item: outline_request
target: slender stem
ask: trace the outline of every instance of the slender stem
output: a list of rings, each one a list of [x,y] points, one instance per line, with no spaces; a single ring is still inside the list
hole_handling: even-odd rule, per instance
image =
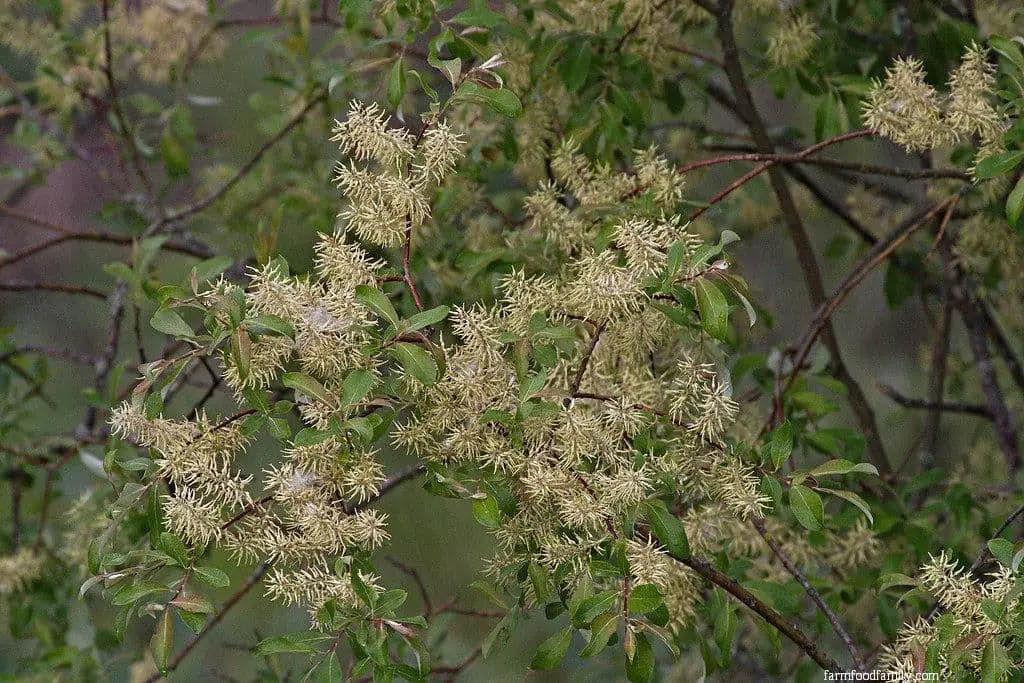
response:
[[[760,616],[797,646],[824,669],[828,671],[842,671],[841,667],[808,636],[776,610],[763,602],[737,582],[705,560],[695,556],[689,556],[681,562],[712,583],[723,589]]]
[[[350,514],[365,508],[369,506],[378,500],[391,490],[409,480],[417,477],[425,471],[425,463],[418,462],[399,470],[387,478],[380,487],[379,493],[369,500],[357,503],[351,502],[345,504],[345,511]]]
[[[194,203],[170,214],[162,220],[155,223],[147,230],[147,234],[152,234],[158,231],[164,224],[176,222],[202,211],[214,203],[228,192],[244,177],[252,171],[266,153],[289,134],[292,129],[299,125],[316,105],[323,101],[326,95],[326,91],[321,89],[316,92],[309,102],[273,136],[263,143],[254,155],[227,181],[208,195]]]
[[[217,611],[201,630],[192,637],[186,644],[168,663],[166,669],[168,673],[175,670],[196,646],[219,624],[226,614],[260,582],[270,567],[270,562],[262,562],[255,570],[246,581]],[[159,673],[155,673],[147,679],[145,683],[154,683],[165,677]]]
[[[131,161],[137,175],[145,190],[150,203],[160,210],[159,200],[148,176],[135,137],[134,133],[122,108],[116,80],[113,71],[113,53],[110,27],[111,23],[109,14],[110,4],[109,0],[101,0],[101,12],[103,24],[103,42],[104,58],[103,71],[106,77],[110,96],[110,106],[120,129],[120,133],[130,153]]]
[[[231,518],[223,523],[220,528],[226,530],[249,515],[262,508],[267,503],[273,499],[273,494],[269,494],[255,501],[252,505],[248,506]]]
[[[586,347],[583,352],[580,362],[570,388],[570,396],[575,396],[577,395],[591,358],[598,343],[601,335],[606,326],[608,321],[606,320],[600,323],[593,333]]]
[[[97,362],[93,386],[96,391],[102,393],[108,375],[112,367],[118,350],[127,293],[127,286],[119,279],[111,297],[111,321],[106,344]],[[87,410],[80,425],[76,428],[75,435],[76,439],[83,439],[89,436],[94,428],[98,413],[97,407],[91,405]]]
[[[45,291],[61,293],[85,295],[103,300],[107,299],[107,294],[98,290],[84,286],[47,282],[34,282],[26,280],[0,281],[0,291],[26,292],[31,291]]]
[[[14,356],[32,353],[37,353],[55,358],[59,358],[87,365],[94,365],[100,360],[96,357],[81,353],[71,349],[52,348],[33,345],[25,345],[0,355],[0,363],[4,363]]]
[[[943,209],[948,208],[955,199],[954,197],[917,213],[904,221],[878,242],[858,263],[841,283],[836,287],[828,298],[820,303],[810,323],[796,345],[797,350],[794,356],[793,368],[786,383],[785,389],[789,388],[795,380],[814,342],[830,323],[831,316],[846,297],[875,267],[886,260],[897,248],[929,219]]]
[[[763,519],[754,515],[751,520],[758,532],[791,575],[795,578],[818,608],[823,612],[849,653],[855,670],[861,670],[863,665],[859,651],[849,633],[837,616],[824,600],[820,594],[810,583],[798,566],[790,559],[776,539],[768,532]]]
[[[424,307],[412,275],[411,262],[411,250],[412,228],[410,224],[406,230],[403,247],[403,280],[409,290],[415,305],[418,310],[423,311]],[[407,222],[411,223],[411,219],[407,218]]]
[[[428,620],[435,613],[429,593],[421,576],[417,569],[394,558],[388,557],[388,561],[396,568],[411,578],[416,585],[423,603],[425,616]],[[449,611],[454,612],[454,608],[440,611]]]
[[[938,403],[931,399],[917,399],[905,396],[896,391],[893,387],[880,383],[877,388],[886,396],[904,408],[916,409],[933,410],[971,415],[991,419],[991,414],[986,405],[947,401],[942,401]]]

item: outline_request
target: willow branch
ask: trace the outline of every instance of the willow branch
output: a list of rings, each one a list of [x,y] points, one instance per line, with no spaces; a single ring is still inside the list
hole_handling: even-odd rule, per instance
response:
[[[189,654],[220,622],[230,610],[234,607],[259,583],[270,568],[270,562],[262,562],[248,578],[244,584],[223,604],[201,630],[192,637],[186,644],[168,663],[166,669],[167,673],[175,670]],[[165,677],[160,673],[155,673],[147,679],[145,683],[154,683]]]
[[[957,413],[977,416],[991,420],[991,413],[985,405],[950,401],[936,402],[930,399],[918,399],[905,396],[892,387],[884,384],[878,384],[879,391],[902,407],[911,409],[936,410],[944,412]]]
[[[107,378],[116,356],[120,338],[125,305],[125,298],[127,294],[127,286],[119,280],[111,297],[111,321],[106,344],[97,361],[93,385],[94,390],[102,393]],[[75,438],[80,440],[88,437],[95,426],[98,413],[97,406],[89,406],[81,422],[75,431]]]
[[[14,280],[0,281],[0,291],[24,292],[33,291],[45,291],[61,293],[85,295],[103,300],[107,299],[107,294],[98,290],[84,286],[47,282],[35,282],[18,279]]]
[[[54,348],[35,345],[24,345],[0,355],[0,363],[5,363],[11,358],[15,356],[36,353],[52,357],[71,361],[85,365],[94,365],[99,361],[97,357],[81,353],[72,349],[62,348]]]
[[[763,519],[754,515],[751,520],[755,528],[787,570],[800,584],[812,601],[824,614],[849,653],[855,670],[862,670],[863,664],[859,652],[848,631],[819,593],[810,583],[798,566],[791,560],[774,537],[767,531]]]
[[[843,669],[833,659],[795,625],[790,622],[780,613],[760,600],[736,581],[705,560],[693,555],[680,561],[685,565],[712,583],[720,587],[764,619],[773,627],[785,636],[826,671],[839,671]]]
[[[950,209],[958,195],[919,212],[902,222],[888,234],[876,243],[834,290],[827,299],[821,302],[811,321],[797,344],[792,369],[785,388],[791,386],[816,339],[830,324],[831,316],[850,292],[878,265],[886,260],[899,246],[932,217],[944,209]],[[965,187],[960,193],[967,192]]]
[[[0,268],[6,267],[30,257],[65,243],[79,241],[129,246],[136,242],[134,237],[106,231],[74,231],[58,225],[0,205],[0,215],[5,215],[13,219],[41,227],[58,233],[57,235],[13,254],[0,261]],[[211,248],[203,243],[195,240],[178,240],[167,241],[161,249],[202,259],[210,258],[215,254]]]
[[[265,154],[302,122],[313,108],[325,98],[326,91],[321,89],[315,93],[308,103],[273,136],[263,143],[254,155],[227,181],[204,198],[167,216],[162,220],[156,223],[147,230],[147,234],[152,234],[158,231],[164,224],[176,222],[202,211],[214,203],[228,192],[242,179],[255,168]]]
[[[102,69],[106,77],[110,96],[110,106],[119,127],[121,136],[128,147],[130,159],[137,175],[145,190],[150,203],[160,210],[160,203],[146,171],[134,133],[122,108],[117,85],[113,71],[114,64],[109,12],[110,6],[109,0],[101,0],[101,13],[103,24],[103,39],[104,61]]]

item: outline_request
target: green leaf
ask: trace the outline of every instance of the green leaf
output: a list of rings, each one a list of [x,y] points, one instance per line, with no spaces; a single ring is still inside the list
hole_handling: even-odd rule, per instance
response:
[[[546,602],[548,595],[548,581],[547,570],[539,563],[535,561],[531,561],[528,565],[528,574],[532,584],[536,598],[539,603]]]
[[[150,640],[150,648],[153,655],[155,664],[161,673],[166,672],[170,654],[173,648],[174,623],[172,611],[165,609],[158,621],[157,626]]]
[[[307,374],[298,372],[289,372],[283,374],[281,379],[284,386],[328,404],[332,404],[334,398],[328,391],[319,381]]]
[[[509,118],[518,118],[522,113],[522,105],[517,95],[509,89],[504,87],[496,88],[490,88],[484,87],[471,81],[462,84],[458,90],[458,95],[467,100],[487,105],[500,114]]]
[[[174,534],[164,532],[160,534],[159,549],[174,559],[181,567],[188,567],[187,551],[183,542]]]
[[[362,580],[359,571],[352,571],[350,575],[353,587],[356,594],[365,605],[369,607],[372,612],[375,607],[377,596],[376,591]]]
[[[275,438],[281,441],[286,441],[290,439],[291,435],[291,431],[289,423],[285,418],[276,417],[272,417],[267,420],[266,425],[269,432]]]
[[[319,444],[331,438],[332,434],[330,431],[324,431],[311,428],[304,428],[295,435],[293,442],[293,446],[307,446]]]
[[[482,580],[478,580],[471,583],[470,586],[479,592],[489,600],[503,609],[508,609],[508,605],[502,597],[498,589],[492,583]]]
[[[1012,171],[1024,157],[1024,151],[1008,151],[989,156],[978,162],[975,168],[975,176],[979,179],[987,179],[996,177]]]
[[[560,72],[567,89],[572,92],[579,90],[587,80],[590,70],[593,54],[588,41],[580,39],[570,46],[561,61]]]
[[[144,581],[140,581],[135,583],[126,585],[120,588],[111,598],[111,603],[116,606],[122,606],[131,604],[146,596],[157,593],[165,592],[169,590],[166,585]]]
[[[711,336],[720,340],[726,340],[728,333],[728,326],[729,308],[728,303],[724,295],[714,283],[702,277],[695,280],[695,293],[703,329]]]
[[[1010,567],[1013,561],[1014,553],[1014,546],[1011,541],[1001,538],[997,538],[988,541],[987,546],[989,551],[996,560],[1004,567]]]
[[[246,328],[255,334],[274,335],[285,336],[290,338],[294,338],[295,332],[292,325],[280,317],[267,314],[263,314],[249,320],[245,324]]]
[[[538,373],[528,377],[523,380],[520,387],[520,400],[524,401],[530,398],[543,389],[547,382],[547,372],[543,370]]]
[[[164,129],[160,139],[161,158],[171,178],[179,178],[188,174],[189,170],[189,157],[188,152],[169,127]]]
[[[991,47],[1015,65],[1020,72],[1024,73],[1024,56],[1019,45],[1014,41],[1001,36],[995,35],[989,38],[988,42]]]
[[[612,636],[617,632],[619,620],[618,612],[608,611],[597,616],[592,623],[589,641],[580,654],[580,658],[587,658],[599,653],[604,649]]]
[[[408,324],[407,331],[415,331],[440,322],[446,318],[449,312],[449,308],[443,305],[434,308],[419,312],[410,317],[407,322]]]
[[[193,568],[193,575],[201,581],[211,586],[218,588],[226,587],[230,585],[230,580],[227,574],[221,570],[213,567],[198,566]]]
[[[787,420],[777,427],[772,433],[769,440],[768,452],[775,469],[777,471],[790,456],[792,452],[794,439],[794,429],[792,424]]]
[[[840,489],[818,488],[815,490],[841,498],[855,505],[864,513],[868,520],[869,524],[873,526],[873,516],[869,504],[857,494],[853,492]]]
[[[453,17],[450,21],[457,24],[491,29],[505,21],[503,16],[485,7],[473,9],[469,9],[462,12]]]
[[[823,528],[824,508],[820,496],[812,490],[802,485],[793,485],[790,492],[790,506],[798,521],[806,528],[812,531],[819,531]]]
[[[322,645],[332,640],[334,636],[311,632],[299,632],[265,639],[255,646],[254,651],[257,655],[265,656],[285,652],[296,653],[315,654],[320,651],[316,646]]]
[[[627,658],[625,667],[628,680],[632,683],[647,683],[653,679],[655,661],[653,649],[644,633],[635,633],[634,639],[635,645],[632,656]]]
[[[986,645],[982,653],[981,668],[981,683],[997,683],[1003,680],[1010,669],[1011,663],[1005,649],[999,641],[997,637],[993,637]]]
[[[987,598],[982,598],[980,602],[980,607],[985,616],[995,624],[1000,624],[1005,616],[1006,610],[1006,605],[1002,602]]]
[[[1024,235],[1024,221],[1021,220],[1021,216],[1024,215],[1024,176],[1018,180],[1014,188],[1009,195],[1005,207],[1007,219],[1011,227],[1020,234]]]
[[[193,633],[198,633],[205,627],[207,620],[207,616],[205,613],[193,612],[179,608],[176,613]]]
[[[874,465],[867,463],[853,463],[844,459],[837,459],[826,462],[810,471],[808,474],[817,477],[832,475],[841,475],[851,473],[864,473],[878,475],[877,469]]]
[[[336,653],[332,652],[321,662],[315,668],[316,674],[315,683],[341,683],[343,679],[342,669]],[[375,671],[375,681],[378,680]],[[384,680],[391,681],[390,677]]]
[[[204,596],[192,593],[183,593],[168,603],[174,606],[187,611],[195,613],[208,614],[214,614],[216,610],[211,601]]]
[[[489,496],[482,498],[473,500],[472,505],[472,510],[474,518],[483,526],[490,529],[497,529],[500,525],[500,512],[498,504],[494,498]]]
[[[530,664],[530,669],[541,670],[555,668],[564,657],[570,644],[572,635],[572,628],[568,627],[545,640],[538,648]]]
[[[635,613],[647,613],[653,611],[663,604],[663,598],[658,588],[653,584],[643,584],[634,587],[630,594],[628,602],[628,611]]]
[[[652,530],[659,541],[674,558],[681,560],[688,558],[690,554],[688,542],[682,522],[669,512],[664,503],[659,500],[649,500],[644,503],[645,514],[651,525]]]
[[[607,590],[592,596],[587,597],[571,607],[570,614],[572,624],[578,628],[586,628],[600,614],[614,607],[620,595],[618,591]]]
[[[368,371],[359,369],[352,372],[346,376],[343,384],[342,399],[342,406],[348,406],[360,401],[366,396],[375,384],[375,380],[372,374]]]
[[[388,353],[398,360],[407,374],[415,379],[425,386],[430,386],[437,382],[437,366],[432,356],[416,344],[401,342],[388,348]]]
[[[383,292],[375,288],[365,285],[358,285],[355,289],[357,300],[369,308],[389,322],[397,328],[399,320],[398,314],[390,300]]]
[[[918,580],[901,573],[887,573],[880,576],[878,582],[878,591],[882,592],[892,587],[899,586],[919,586]]]
[[[401,108],[401,102],[406,90],[406,75],[404,67],[404,59],[400,58],[396,59],[392,67],[387,90],[387,100],[392,109],[397,110]]]
[[[510,612],[500,620],[486,637],[482,644],[481,654],[486,658],[494,646],[503,647],[518,623],[518,618],[516,612]]]
[[[890,260],[886,271],[883,286],[883,290],[888,307],[893,310],[898,309],[907,298],[913,295],[918,283],[918,279],[906,270]]]
[[[182,317],[172,310],[166,309],[161,309],[154,314],[150,321],[150,325],[156,330],[172,336],[176,336],[193,337],[194,333],[191,327],[186,323]]]
[[[401,589],[390,589],[383,592],[377,599],[375,607],[375,614],[384,615],[391,613],[406,602],[407,598],[407,592]]]

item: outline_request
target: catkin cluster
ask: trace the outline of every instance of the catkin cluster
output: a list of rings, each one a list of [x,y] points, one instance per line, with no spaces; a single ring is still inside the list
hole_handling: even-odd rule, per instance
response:
[[[1016,586],[1017,580],[1010,568],[1000,565],[982,581],[975,579],[970,572],[943,552],[922,567],[918,586],[937,600],[943,614],[933,622],[919,617],[916,621],[904,624],[894,642],[883,647],[879,660],[880,669],[910,679],[920,669],[926,652],[934,651],[942,679],[966,680],[965,675],[979,676],[983,668],[982,657],[988,643],[1006,632],[1009,623],[1015,631],[1020,628],[1023,604]]]
[[[963,56],[960,65],[949,75],[947,95],[940,95],[926,80],[922,62],[914,57],[900,58],[888,69],[884,81],[876,82],[864,105],[864,117],[869,128],[911,151],[918,152],[945,146],[977,137],[980,145],[976,161],[1002,150],[1002,135],[1008,127],[1008,121],[991,102],[995,89],[994,67],[987,61],[985,50],[973,44]]]

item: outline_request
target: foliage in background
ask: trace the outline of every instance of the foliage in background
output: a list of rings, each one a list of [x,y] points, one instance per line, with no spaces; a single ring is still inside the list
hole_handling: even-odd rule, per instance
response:
[[[817,680],[821,669],[937,673],[945,680],[1009,680],[1024,671],[1020,466],[1024,323],[1024,13],[1015,2],[620,0],[320,2],[279,0],[266,16],[244,3],[186,0],[13,0],[0,8],[0,41],[17,59],[0,69],[0,104],[23,160],[3,173],[27,188],[73,157],[100,176],[111,193],[92,232],[75,232],[20,211],[11,192],[0,215],[43,235],[36,245],[0,252],[2,271],[66,242],[106,242],[131,249],[105,266],[108,282],[78,286],[45,277],[0,280],[0,289],[107,299],[106,343],[97,351],[19,343],[19,330],[5,329],[0,352],[0,452],[10,501],[1,531],[0,588],[11,637],[27,641],[3,675],[93,680],[131,666],[134,679],[168,676],[242,599],[301,605],[310,629],[245,643],[265,680],[422,680],[466,675],[532,616],[550,620],[550,634],[520,670],[573,666],[587,676],[614,662],[632,682],[681,675]],[[884,301],[893,310],[919,304],[932,324],[923,399],[881,387],[891,401],[927,416],[911,450],[902,455],[883,440],[864,378],[848,370],[831,316],[874,269],[885,267]],[[413,566],[404,589],[381,579],[380,562],[394,526],[423,524],[375,506],[391,490],[419,482],[431,495],[462,501],[496,542],[476,587],[489,608],[434,603]],[[773,320],[729,261],[734,242],[783,225],[814,313],[798,337],[766,350],[757,337]],[[225,127],[257,130],[262,142],[242,153],[216,128],[222,101],[194,89],[196,69],[228,69],[241,46],[262,56],[264,86]],[[48,358],[89,368],[77,427],[46,431],[31,413],[47,410]],[[444,661],[437,637],[452,616],[495,622],[462,661]],[[976,446],[964,454],[943,447],[943,432],[971,421]],[[60,478],[78,466],[95,482],[65,501]],[[844,232],[815,253],[811,216]],[[759,90],[786,101],[782,121],[766,120]],[[840,265],[845,275],[826,292],[820,260]],[[82,142],[89,129],[117,154],[112,160]],[[281,253],[284,235],[308,247],[302,255]],[[234,565],[252,568],[248,580],[230,585]],[[266,464],[249,457],[259,443],[273,454]]]

